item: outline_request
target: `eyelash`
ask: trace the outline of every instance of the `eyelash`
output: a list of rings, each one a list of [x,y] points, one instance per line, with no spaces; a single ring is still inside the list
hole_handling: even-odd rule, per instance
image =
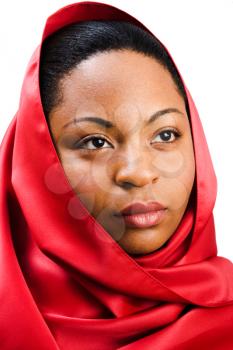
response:
[[[75,146],[76,149],[80,149],[83,151],[94,151],[106,148],[106,147],[90,149],[85,149],[87,148],[80,147],[91,140],[96,139],[100,139],[105,141],[108,142],[104,137],[96,135],[95,137],[95,135],[93,136],[88,137],[77,144]],[[159,142],[157,143],[164,144],[170,144],[176,142],[179,137],[181,137],[181,135],[176,129],[170,128],[168,129],[162,130],[159,134],[155,135],[157,136],[166,132],[173,133],[175,136],[175,140],[173,141],[169,141]]]

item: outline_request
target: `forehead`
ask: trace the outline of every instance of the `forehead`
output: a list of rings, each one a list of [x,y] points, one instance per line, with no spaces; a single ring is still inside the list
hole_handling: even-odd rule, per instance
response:
[[[117,113],[124,118],[124,113],[136,113],[142,115],[146,115],[154,113],[156,109],[161,109],[169,107],[177,107],[181,108],[185,111],[183,99],[179,94],[175,84],[170,74],[155,58],[130,50],[111,50],[113,51],[97,53],[91,56],[86,60],[82,61],[72,72],[63,79],[60,85],[63,99],[60,108],[61,113],[64,109],[70,116],[96,112],[103,114],[109,118]]]

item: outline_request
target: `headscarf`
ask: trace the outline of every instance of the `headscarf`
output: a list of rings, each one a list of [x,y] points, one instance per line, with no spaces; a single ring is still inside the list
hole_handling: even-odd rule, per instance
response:
[[[186,210],[175,232],[162,248],[149,254],[136,257],[126,253],[88,211],[70,185],[53,144],[41,103],[39,83],[39,70],[41,46],[45,38],[66,25],[85,20],[123,20],[131,22],[152,34],[139,20],[116,7],[103,3],[84,1],[61,8],[47,19],[41,42],[34,52],[27,67],[22,87],[18,109],[5,134],[0,148],[0,306],[0,350],[56,350],[113,350],[153,350],[190,350],[194,349],[233,350],[233,265],[231,261],[217,255],[213,210],[216,198],[217,181],[201,122],[193,100],[186,86],[195,156],[196,173],[194,187]]]

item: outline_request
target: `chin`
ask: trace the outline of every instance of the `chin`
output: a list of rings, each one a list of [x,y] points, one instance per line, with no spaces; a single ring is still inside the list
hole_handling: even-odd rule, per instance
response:
[[[138,255],[151,253],[161,248],[165,243],[165,242],[158,241],[158,237],[156,237],[155,231],[151,229],[141,230],[141,232],[135,232],[136,229],[130,230],[134,232],[126,233],[118,242],[118,243],[127,253],[132,254]]]

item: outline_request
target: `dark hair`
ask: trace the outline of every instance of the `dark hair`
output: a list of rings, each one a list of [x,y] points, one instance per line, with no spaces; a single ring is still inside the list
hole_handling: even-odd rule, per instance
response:
[[[131,23],[126,21],[104,20],[94,20],[92,21],[83,21],[66,26],[46,38],[41,48],[40,69],[40,86],[41,98],[45,116],[47,118],[52,108],[56,107],[62,99],[62,95],[59,89],[59,83],[64,76],[72,71],[81,61],[86,59],[92,54],[103,51],[130,49],[155,58],[165,68],[170,72],[179,93],[184,99],[188,114],[188,106],[187,99],[184,87],[178,72],[172,60],[163,45],[150,33]]]

